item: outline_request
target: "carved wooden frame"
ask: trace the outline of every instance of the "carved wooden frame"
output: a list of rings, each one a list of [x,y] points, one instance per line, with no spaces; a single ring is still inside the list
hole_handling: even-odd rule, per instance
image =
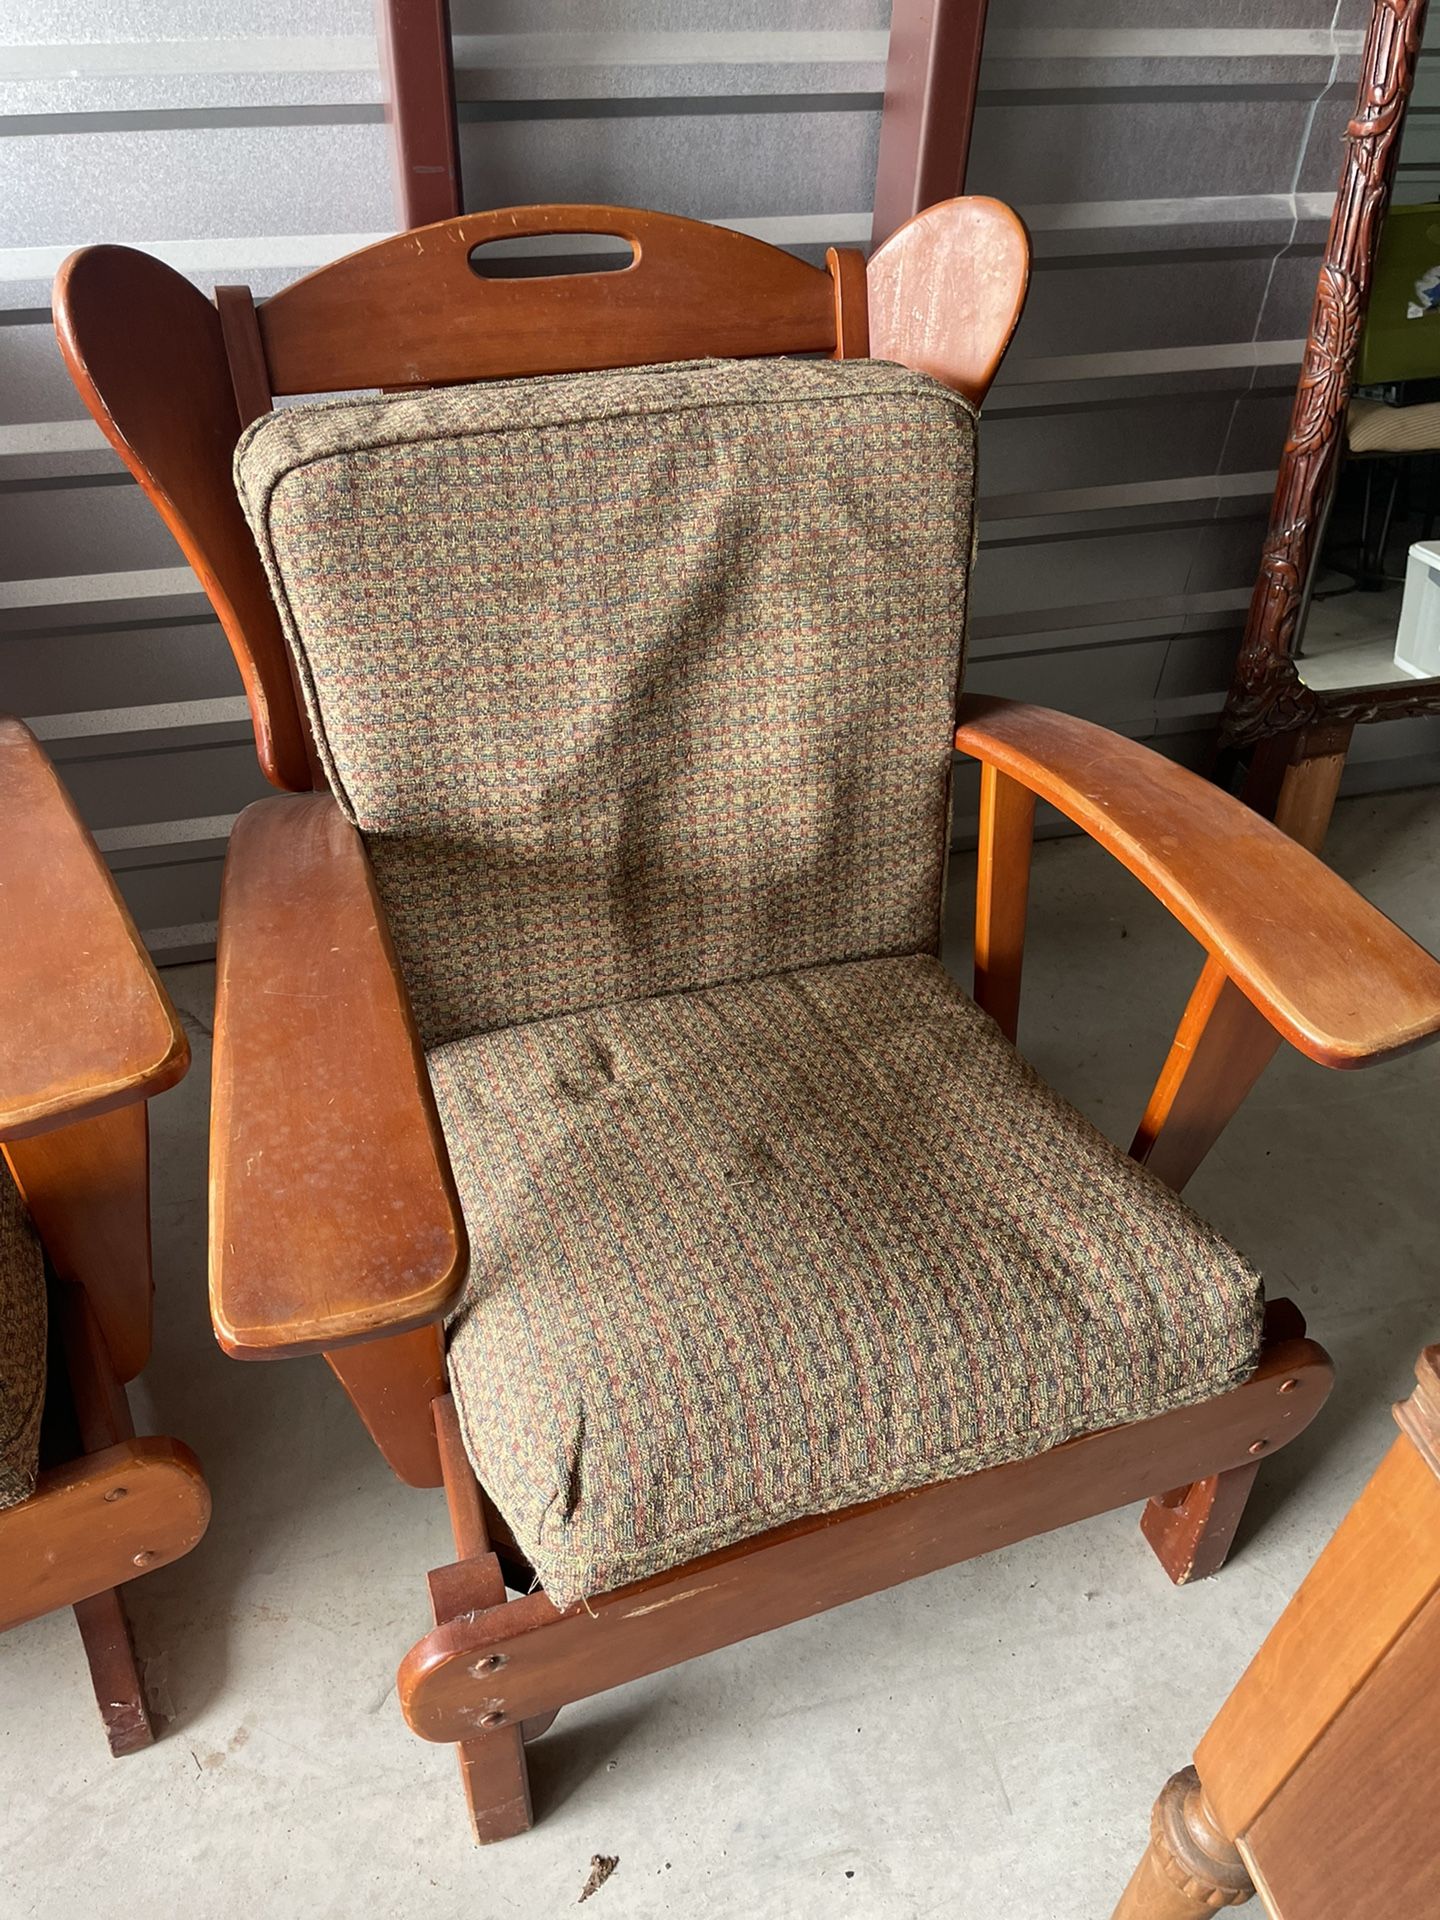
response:
[[[1316,691],[1303,683],[1293,660],[1297,629],[1343,443],[1345,417],[1379,235],[1389,200],[1406,105],[1412,88],[1428,0],[1375,0],[1362,57],[1356,107],[1346,129],[1344,166],[1325,248],[1289,432],[1279,468],[1261,564],[1220,732],[1221,748],[1238,748],[1306,729],[1440,712],[1440,681]]]

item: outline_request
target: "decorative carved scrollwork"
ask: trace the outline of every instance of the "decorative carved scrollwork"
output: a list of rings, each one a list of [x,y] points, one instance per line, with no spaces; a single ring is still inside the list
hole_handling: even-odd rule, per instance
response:
[[[1388,198],[1426,10],[1426,0],[1376,0],[1362,58],[1356,107],[1345,134],[1345,163],[1327,240],[1288,436],[1278,471],[1270,521],[1230,694],[1221,723],[1221,744],[1231,748],[1327,719],[1366,719],[1440,710],[1440,689],[1423,685],[1320,695],[1302,683],[1292,658],[1298,622],[1343,439],[1346,408],[1379,234]]]

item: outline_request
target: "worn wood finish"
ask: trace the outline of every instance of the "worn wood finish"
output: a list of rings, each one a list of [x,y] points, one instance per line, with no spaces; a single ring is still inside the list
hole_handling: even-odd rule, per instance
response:
[[[418,1488],[442,1485],[441,1464],[435,1441],[431,1406],[446,1392],[447,1377],[441,1328],[434,1324],[326,1353],[327,1362],[340,1381],[384,1458],[401,1481]]]
[[[1141,1516],[1142,1532],[1173,1583],[1179,1586],[1210,1577],[1224,1565],[1258,1471],[1259,1456],[1253,1462],[1175,1490],[1170,1496],[1150,1500]]]
[[[329,795],[261,800],[242,813],[232,833],[225,871],[219,929],[212,1106],[210,1261],[212,1318],[222,1347],[238,1359],[327,1351],[380,1334],[404,1333],[440,1319],[458,1301],[469,1258],[464,1226],[424,1060],[362,838]]]
[[[1351,723],[1440,711],[1440,681],[1317,692],[1302,683],[1294,659],[1299,623],[1344,441],[1345,417],[1374,265],[1423,29],[1427,0],[1374,0],[1361,66],[1355,110],[1346,131],[1342,173],[1324,253],[1290,428],[1281,458],[1261,565],[1221,727],[1221,745],[1237,746],[1332,720]]]
[[[1012,1043],[1017,1035],[1036,798],[1026,787],[991,766],[982,765],[981,776],[975,927],[973,941],[974,967],[974,1000],[993,1017]]]
[[[469,1735],[478,1704],[513,1723],[920,1575],[1205,1475],[1249,1463],[1251,1445],[1263,1439],[1269,1450],[1303,1430],[1328,1394],[1332,1369],[1322,1350],[1306,1339],[1268,1345],[1252,1379],[1223,1396],[1135,1425],[1084,1436],[1034,1458],[789,1525],[675,1570],[560,1611],[540,1592],[434,1629],[407,1655],[398,1675],[401,1706],[411,1726],[426,1738],[449,1742]],[[476,1678],[475,1665],[498,1652],[504,1664]]]
[[[17,1140],[63,1121],[98,1115],[172,1085],[182,1077],[189,1062],[189,1044],[112,878],[40,743],[18,720],[0,716],[0,986],[0,1139]]]
[[[263,568],[232,482],[231,461],[240,425],[219,313],[187,279],[156,258],[123,246],[82,248],[63,264],[54,287],[54,317],[62,355],[85,404],[177,540],[221,621],[240,669],[255,727],[257,752],[266,776],[277,786],[306,791],[312,785],[303,714],[296,698],[285,642]]]
[[[1152,1811],[1150,1843],[1114,1913],[1113,1920],[1200,1920],[1216,1911],[1246,1903],[1255,1893],[1245,1864],[1230,1838],[1220,1831],[1194,1767],[1171,1776]]]
[[[379,386],[415,386],[646,364],[708,356],[742,357],[836,348],[832,275],[759,240],[707,224],[649,211],[601,205],[549,205],[478,212],[386,239],[317,270],[268,299],[258,309],[273,393],[315,393]],[[621,271],[510,278],[483,278],[470,267],[470,252],[483,242],[550,234],[618,236],[631,242],[634,258]]]
[[[871,245],[876,249],[904,222],[923,209],[961,192],[965,180],[987,11],[986,0],[896,0],[892,9],[877,167]]]
[[[131,1439],[42,1473],[31,1498],[0,1513],[0,1631],[113,1587],[185,1555],[203,1536],[210,1512],[209,1496],[195,1456],[182,1443],[166,1438]]]
[[[1338,794],[1354,729],[1353,722],[1338,726],[1328,722],[1325,726],[1303,729],[1294,739],[1294,746],[1280,786],[1272,817],[1282,830],[1317,855],[1321,853]]]
[[[1069,817],[1132,872],[1206,948],[1278,1032],[1309,1057],[1331,1067],[1355,1067],[1407,1051],[1440,1031],[1440,964],[1312,855],[1231,796],[1143,746],[1084,721],[1018,702],[971,696],[962,701],[956,747],[1016,779]]]
[[[83,1286],[119,1380],[133,1379],[143,1368],[151,1345],[153,1290],[150,1229],[148,1112],[143,1100],[106,1114],[6,1144],[4,1151],[57,1277]]]
[[[118,1589],[109,1588],[75,1603],[74,1612],[89,1668],[96,1699],[112,1755],[120,1757],[142,1750],[153,1743],[155,1734],[123,1599]]]
[[[1202,969],[1129,1151],[1175,1191],[1182,1191],[1281,1046],[1281,1035],[1227,975],[1223,962],[1211,957]]]
[[[391,139],[398,225],[412,229],[447,219],[463,211],[449,0],[376,0],[375,9],[382,96]]]
[[[1305,1580],[1196,1749],[1196,1765],[1225,1833],[1245,1835],[1311,1749],[1322,1730],[1338,1719],[1378,1665],[1440,1588],[1440,1481],[1408,1438],[1397,1441]]]
[[[988,392],[1023,310],[1029,281],[1030,245],[1027,231],[1014,211],[997,200],[976,196],[942,202],[912,217],[877,250],[869,262],[870,350],[874,358],[896,361],[928,374],[980,405]]]
[[[1435,1819],[1440,1786],[1440,1750],[1436,1738],[1436,1712],[1440,1697],[1440,1594],[1428,1601],[1382,1658],[1364,1686],[1323,1734],[1243,1837],[1243,1846],[1275,1916],[1344,1916],[1344,1920],[1421,1920],[1440,1911],[1440,1858]]]
[[[434,1427],[458,1564],[432,1572],[428,1580],[437,1627],[460,1616],[506,1603],[505,1580],[487,1533],[482,1501],[464,1446],[454,1399],[447,1394],[433,1404]],[[478,1844],[491,1844],[528,1830],[533,1823],[523,1724],[503,1722],[457,1743],[457,1758],[474,1838]],[[481,1725],[491,1710],[480,1703],[475,1720]],[[495,1655],[481,1657],[479,1679]]]

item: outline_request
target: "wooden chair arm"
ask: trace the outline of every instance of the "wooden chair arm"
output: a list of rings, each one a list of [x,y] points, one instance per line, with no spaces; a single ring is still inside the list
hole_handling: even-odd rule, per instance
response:
[[[467,1239],[424,1059],[362,839],[329,794],[262,800],[243,812],[232,834],[225,870],[219,934],[212,1109],[210,1266],[212,1318],[221,1347],[237,1358],[262,1358],[325,1351],[434,1322],[457,1302],[468,1265]]]
[[[0,1139],[21,1139],[70,1121],[92,1118],[169,1087],[182,1077],[189,1063],[189,1043],[106,866],[41,745],[20,721],[0,715]]]
[[[1029,704],[973,695],[962,702],[955,744],[1002,780],[1051,803],[1118,859],[1206,949],[1277,1032],[1311,1059],[1334,1068],[1355,1068],[1415,1048],[1440,1031],[1440,964],[1313,855],[1229,794],[1149,749],[1088,722]],[[991,816],[1021,818],[1024,811],[991,790]]]

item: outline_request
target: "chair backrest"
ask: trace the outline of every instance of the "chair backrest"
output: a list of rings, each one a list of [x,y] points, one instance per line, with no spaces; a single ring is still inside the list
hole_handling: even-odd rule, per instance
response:
[[[469,215],[399,235],[326,266],[255,307],[246,289],[219,289],[214,304],[165,263],[127,247],[87,247],[69,258],[57,278],[54,307],[62,354],[87,406],[178,540],[224,626],[245,682],[263,771],[278,787],[305,791],[322,781],[277,609],[233,486],[231,463],[240,431],[278,395],[443,385],[534,373],[591,370],[676,360],[827,352],[837,358],[888,357],[929,373],[977,403],[993,378],[1025,299],[1029,246],[1018,218],[998,202],[974,199],[940,203],[902,227],[873,257],[868,272],[859,254],[831,250],[823,270],[742,234],[656,213],[592,206],[540,206]],[[630,243],[632,260],[620,271],[495,278],[471,265],[475,250],[500,240],[596,233]]]

